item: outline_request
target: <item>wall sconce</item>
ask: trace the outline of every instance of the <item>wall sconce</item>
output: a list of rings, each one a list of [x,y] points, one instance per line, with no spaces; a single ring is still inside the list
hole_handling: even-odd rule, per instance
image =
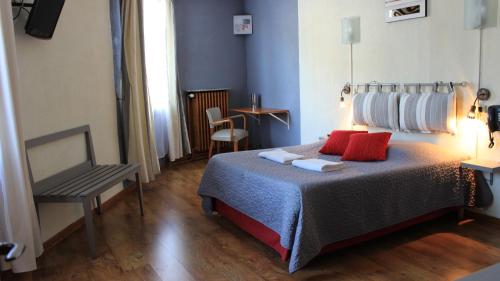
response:
[[[360,41],[360,17],[347,17],[341,19],[342,36],[341,40],[342,44],[352,44],[359,43]]]
[[[465,29],[471,30],[474,29],[478,29],[482,28],[486,14],[486,8],[484,0],[464,0],[464,23]]]
[[[468,114],[468,119],[475,119],[477,109],[481,113],[483,109],[479,102],[488,100],[491,94],[489,90],[481,87],[482,67],[483,54],[482,49],[482,29],[489,27],[496,27],[497,23],[498,4],[498,0],[464,0],[464,28],[470,30],[479,30],[479,51],[478,74],[478,89],[476,98]]]
[[[498,0],[464,0],[464,25],[465,29],[470,30],[492,27],[496,27],[497,25],[498,4]]]
[[[490,98],[491,94],[491,92],[487,89],[481,88],[477,93],[476,99],[475,99],[473,104],[471,107],[467,117],[470,119],[476,119],[476,111],[480,113],[484,112],[483,111],[483,108],[478,104],[480,100],[481,101],[486,101]]]
[[[348,95],[351,94],[351,86],[350,84],[346,84],[341,91],[340,96],[340,107],[342,108],[346,108],[345,101],[344,95]]]
[[[351,94],[351,86],[353,83],[353,47],[352,45],[360,42],[360,36],[361,38],[360,29],[360,17],[346,17],[341,19],[341,44],[349,45],[350,49],[349,55],[350,59],[349,61],[350,69],[350,83],[346,84],[343,88],[341,92],[340,105],[341,107],[345,107],[345,102],[344,95]]]

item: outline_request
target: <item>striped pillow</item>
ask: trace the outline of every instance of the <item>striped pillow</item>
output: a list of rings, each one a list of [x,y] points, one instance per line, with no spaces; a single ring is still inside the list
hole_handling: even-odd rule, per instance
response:
[[[407,131],[436,132],[445,132],[453,134],[455,133],[456,123],[456,95],[453,93],[424,93],[420,94],[410,93],[406,93],[401,95],[400,108],[400,124],[401,130]]]
[[[399,129],[399,120],[398,103],[399,93],[394,93],[371,92],[367,93],[362,93],[354,95],[353,100],[353,123],[356,125],[360,125],[390,129],[398,131]]]

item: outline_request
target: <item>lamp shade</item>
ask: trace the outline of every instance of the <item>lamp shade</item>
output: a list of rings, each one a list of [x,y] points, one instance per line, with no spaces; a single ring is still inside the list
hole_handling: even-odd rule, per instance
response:
[[[464,0],[464,23],[465,29],[480,29],[483,25],[485,21],[486,13],[486,4],[485,0]]]
[[[360,41],[360,17],[347,17],[341,19],[341,24],[342,32],[341,43],[344,44],[352,44],[359,43]]]

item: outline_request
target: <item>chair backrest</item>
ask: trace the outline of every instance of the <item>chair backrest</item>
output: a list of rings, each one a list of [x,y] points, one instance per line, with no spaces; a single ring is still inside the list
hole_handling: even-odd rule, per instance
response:
[[[213,108],[208,108],[206,111],[209,123],[210,128],[212,129],[216,126],[213,125],[213,122],[219,121],[223,119],[222,116],[221,109],[218,107],[211,107]]]
[[[30,181],[35,194],[44,190],[52,186],[57,185],[96,166],[96,162],[89,125],[75,128],[43,136],[25,141],[26,153],[26,157]],[[42,145],[74,136],[84,133],[86,145],[86,152],[87,156],[85,161],[82,163],[51,176],[35,183],[33,175],[32,168],[30,164],[30,159],[27,152],[32,148]]]

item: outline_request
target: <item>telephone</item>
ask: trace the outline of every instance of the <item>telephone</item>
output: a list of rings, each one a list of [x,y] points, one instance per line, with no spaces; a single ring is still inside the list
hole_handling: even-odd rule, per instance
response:
[[[489,148],[493,148],[495,144],[494,141],[493,133],[497,131],[500,131],[500,105],[496,105],[492,106],[488,106],[488,123],[490,138],[490,143]]]

